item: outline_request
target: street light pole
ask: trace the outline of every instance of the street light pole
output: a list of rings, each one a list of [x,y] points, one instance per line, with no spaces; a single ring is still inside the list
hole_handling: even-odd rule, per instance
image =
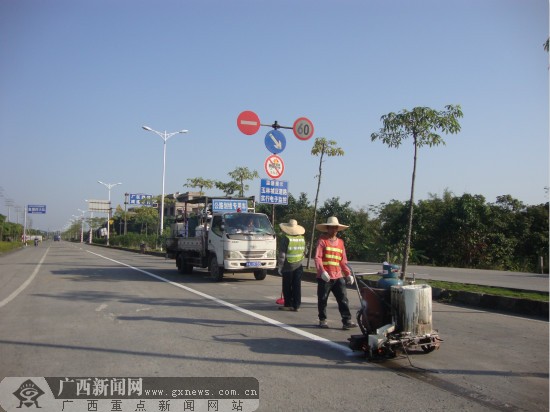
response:
[[[147,126],[142,126],[143,130],[154,132],[163,139],[163,162],[162,185],[161,207],[160,212],[160,224],[159,233],[161,236],[163,232],[164,212],[164,206],[165,184],[165,177],[166,155],[166,143],[169,138],[177,134],[181,134],[188,133],[188,130],[181,130],[176,132],[168,133],[166,131],[162,132],[157,131]]]
[[[101,181],[97,182],[107,187],[108,191],[109,210],[108,210],[107,231],[107,241],[106,243],[109,247],[110,229],[111,207],[111,190],[114,186],[122,184],[123,183],[105,183]]]
[[[77,210],[80,212],[81,212],[82,216],[81,215],[82,223],[81,234],[81,238],[80,242],[83,243],[83,239],[84,229],[83,231],[84,223],[84,218],[86,211],[78,208]]]
[[[124,201],[125,206],[124,213],[125,211],[124,218],[124,235],[127,235],[127,209],[128,199],[129,193],[125,193],[125,203]]]

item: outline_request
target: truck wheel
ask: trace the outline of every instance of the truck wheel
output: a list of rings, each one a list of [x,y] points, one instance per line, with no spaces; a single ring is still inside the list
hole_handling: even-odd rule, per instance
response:
[[[218,282],[222,280],[223,278],[223,268],[218,266],[217,258],[216,256],[212,256],[210,263],[209,269],[212,280]]]
[[[254,276],[256,280],[263,280],[266,278],[267,272],[266,270],[258,270],[254,272]]]
[[[193,266],[187,263],[187,262],[183,255],[179,254],[176,260],[176,263],[179,273],[184,274],[191,274],[193,270]]]
[[[176,265],[178,268],[178,272],[183,273],[185,273],[183,268],[185,263],[182,255],[178,255],[178,256],[176,259]]]

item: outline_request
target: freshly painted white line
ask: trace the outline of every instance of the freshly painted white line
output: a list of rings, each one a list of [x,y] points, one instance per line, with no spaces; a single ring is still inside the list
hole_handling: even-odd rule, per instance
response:
[[[229,302],[225,301],[178,283],[169,280],[144,270],[90,251],[87,252],[102,258],[137,271],[154,278],[207,299],[208,299],[254,318],[261,320],[267,323],[281,328],[287,331],[324,344],[332,348],[348,354],[353,354],[352,350],[342,345],[311,333],[289,325],[240,307]]]
[[[49,246],[38,264],[35,268],[33,272],[30,277],[13,292],[6,298],[4,300],[0,301],[0,308],[6,305],[7,304],[21,293],[32,281],[38,272],[41,266],[44,261],[47,254],[49,250]]]
[[[107,308],[109,306],[106,304],[102,304],[94,310],[97,312],[99,312]]]

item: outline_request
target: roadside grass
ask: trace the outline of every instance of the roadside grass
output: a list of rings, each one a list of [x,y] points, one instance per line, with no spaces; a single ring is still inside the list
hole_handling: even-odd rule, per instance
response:
[[[461,291],[488,295],[499,296],[545,302],[549,302],[549,294],[546,292],[542,292],[522,290],[488,286],[458,283],[433,280],[416,279],[416,284],[427,284],[434,288],[453,291]],[[373,281],[377,281],[382,276],[378,275],[366,275],[361,277]],[[308,272],[315,273],[315,270],[307,269],[303,269]],[[407,278],[407,281],[412,280],[412,278]]]
[[[15,250],[20,248],[24,245],[20,242],[7,242],[4,241],[0,242],[0,254]]]

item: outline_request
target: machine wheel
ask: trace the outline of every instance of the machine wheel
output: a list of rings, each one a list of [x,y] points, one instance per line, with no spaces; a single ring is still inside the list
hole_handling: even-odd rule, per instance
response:
[[[266,278],[267,272],[266,270],[258,270],[254,272],[254,276],[256,280],[263,280]]]
[[[209,269],[212,280],[218,282],[222,281],[223,277],[223,268],[218,266],[217,258],[215,255],[211,257]]]
[[[362,319],[363,321],[363,310],[361,309],[357,311],[356,318],[357,323],[363,335],[368,336],[369,332],[367,328],[364,325]]]
[[[421,345],[421,349],[425,352],[423,353],[429,353],[435,350],[436,348],[436,346],[434,345]]]

